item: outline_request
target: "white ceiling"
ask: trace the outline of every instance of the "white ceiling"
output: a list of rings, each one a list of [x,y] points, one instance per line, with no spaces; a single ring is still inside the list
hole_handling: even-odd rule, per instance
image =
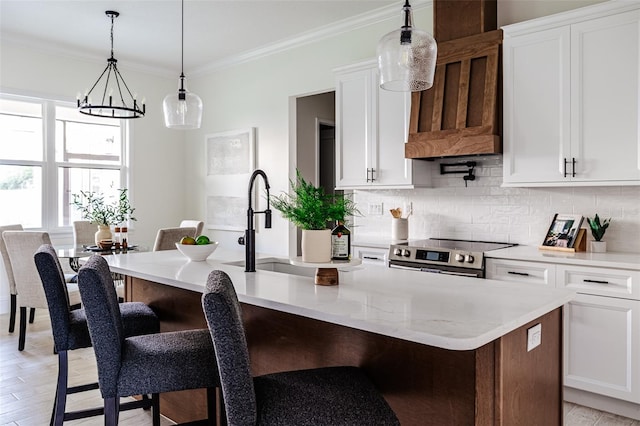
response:
[[[180,62],[181,2],[176,0],[0,0],[0,37],[67,54],[106,60],[110,53],[110,20],[105,14],[106,9],[120,12],[114,26],[114,56],[121,66],[137,67],[168,75],[179,74]],[[187,76],[223,65],[253,55],[285,46],[293,40],[298,42],[345,30],[348,27],[397,16],[399,26],[403,0],[286,0],[282,1],[260,0],[185,0],[184,65]],[[425,0],[412,1],[415,10],[417,4],[426,4]]]

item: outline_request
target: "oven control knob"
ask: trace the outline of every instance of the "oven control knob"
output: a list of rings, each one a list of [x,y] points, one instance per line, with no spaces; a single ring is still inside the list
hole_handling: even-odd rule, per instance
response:
[[[409,250],[405,249],[403,249],[402,252],[402,256],[407,257],[409,257],[411,253]]]
[[[402,254],[402,250],[399,248],[395,248],[393,252],[393,254],[397,256],[401,256]]]
[[[465,256],[465,259],[467,263],[473,263],[475,259],[473,255],[469,254]]]
[[[464,262],[465,258],[464,254],[458,253],[455,256],[455,260],[458,262]]]

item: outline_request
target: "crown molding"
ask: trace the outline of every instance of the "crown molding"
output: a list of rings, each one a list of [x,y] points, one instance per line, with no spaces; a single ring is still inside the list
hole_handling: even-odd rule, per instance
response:
[[[264,57],[309,44],[360,28],[375,24],[397,16],[400,20],[402,8],[402,2],[392,5],[376,9],[366,13],[329,24],[284,40],[266,45],[262,47],[222,59],[197,68],[191,72],[191,76],[202,76],[226,68],[255,60]],[[413,0],[412,11],[433,7],[433,0]]]
[[[401,1],[396,4],[382,7],[360,15],[335,22],[295,36],[251,50],[197,67],[189,72],[190,77],[196,76],[200,77],[213,72],[295,48],[313,43],[387,20],[395,17],[399,17],[401,12]],[[55,55],[90,62],[103,63],[107,60],[106,55],[98,55],[67,46],[55,45],[42,40],[31,39],[16,34],[4,33],[2,37],[2,41]],[[167,78],[176,78],[176,70],[172,68],[166,68],[148,65],[134,60],[127,59],[118,64],[124,69]],[[414,0],[412,6],[413,11],[418,11],[433,6],[433,0]]]
[[[82,51],[77,48],[52,44],[46,41],[38,39],[27,38],[21,35],[9,33],[2,34],[2,42],[8,42],[17,46],[20,46],[44,53],[80,61],[101,64],[105,66],[108,58],[107,54],[101,55],[86,51]],[[115,52],[116,59],[118,59],[118,68],[122,70],[133,71],[161,77],[175,77],[176,73],[175,69],[171,69],[148,65],[128,59],[122,60],[117,58],[117,52]]]

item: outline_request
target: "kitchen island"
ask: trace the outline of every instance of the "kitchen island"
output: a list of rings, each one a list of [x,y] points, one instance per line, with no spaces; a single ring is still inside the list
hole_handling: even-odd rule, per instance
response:
[[[562,424],[562,306],[573,298],[574,291],[488,280],[426,273],[366,265],[340,272],[340,286],[327,287],[314,285],[313,278],[268,271],[245,273],[243,267],[225,264],[243,258],[243,252],[219,249],[205,262],[189,262],[176,250],[105,256],[113,271],[126,275],[126,299],[147,302],[160,317],[162,331],[207,327],[199,301],[209,272],[217,268],[229,274],[241,302],[254,375],[286,370],[334,365],[356,365],[365,369],[405,425]],[[205,413],[204,398],[191,391],[163,395],[162,410],[168,417],[181,422],[197,418]],[[527,330],[539,323],[542,327],[539,346],[527,351]]]

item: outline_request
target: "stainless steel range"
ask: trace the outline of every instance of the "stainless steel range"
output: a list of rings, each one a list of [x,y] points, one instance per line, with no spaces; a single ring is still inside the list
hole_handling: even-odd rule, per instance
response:
[[[485,274],[485,264],[484,253],[488,251],[515,246],[516,244],[508,243],[431,238],[423,240],[409,240],[405,242],[391,245],[389,249],[388,261],[390,267],[412,269],[423,271],[484,278]]]

